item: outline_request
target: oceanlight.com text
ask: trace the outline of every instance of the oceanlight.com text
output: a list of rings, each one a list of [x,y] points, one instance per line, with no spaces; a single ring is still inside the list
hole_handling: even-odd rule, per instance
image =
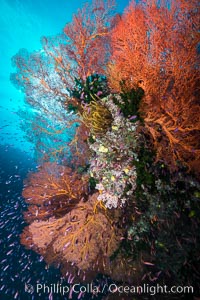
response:
[[[108,290],[110,293],[114,293],[119,292],[117,293],[132,294],[148,294],[154,296],[152,295],[161,294],[192,294],[194,291],[192,286],[173,286],[169,287],[166,285],[159,285],[159,284],[152,286],[154,285],[145,284],[137,286],[120,285],[114,284],[110,284],[108,288]]]
[[[144,294],[152,296],[158,294],[193,294],[195,289],[191,286],[170,286],[157,284],[155,285],[146,284],[135,286],[137,285],[118,285],[114,283],[110,284],[99,285],[95,285],[92,283],[88,284],[84,284],[78,283],[69,285],[65,285],[57,283],[57,284],[53,283],[48,285],[40,283],[37,283],[36,286],[29,284],[25,284],[25,292],[33,294],[33,293],[42,294],[59,294],[64,295],[76,293],[74,294],[94,294],[115,293],[122,294],[139,295]]]

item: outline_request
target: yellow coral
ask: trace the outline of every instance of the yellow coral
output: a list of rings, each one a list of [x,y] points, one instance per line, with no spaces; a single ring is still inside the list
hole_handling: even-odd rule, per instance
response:
[[[107,148],[102,145],[99,147],[99,152],[106,153],[108,152],[108,148]]]
[[[112,129],[113,130],[117,131],[119,128],[118,126],[114,126],[113,124]]]
[[[124,169],[125,174],[128,174],[130,170],[127,168]]]
[[[111,181],[115,181],[116,179],[112,174],[111,179]]]

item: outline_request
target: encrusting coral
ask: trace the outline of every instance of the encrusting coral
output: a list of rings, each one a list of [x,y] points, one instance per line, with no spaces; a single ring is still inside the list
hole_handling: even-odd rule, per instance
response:
[[[111,95],[101,100],[111,113],[113,118],[113,122],[110,130],[106,132],[103,136],[97,137],[95,136],[94,142],[88,144],[93,153],[90,159],[90,169],[89,167],[90,176],[95,178],[97,180],[96,189],[98,189],[100,193],[98,199],[104,202],[105,206],[109,208],[115,208],[123,206],[129,197],[134,191],[136,187],[136,180],[137,176],[135,167],[133,163],[137,158],[136,150],[138,137],[137,127],[138,125],[138,121],[134,123],[124,117],[120,112],[120,110],[117,105],[113,103],[114,98],[117,98],[119,102],[122,101],[121,97],[118,95],[113,96]]]

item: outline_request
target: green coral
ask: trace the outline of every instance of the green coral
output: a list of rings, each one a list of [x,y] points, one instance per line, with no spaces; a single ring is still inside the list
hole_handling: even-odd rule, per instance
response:
[[[97,95],[100,99],[106,96],[110,93],[107,83],[107,80],[105,76],[97,74],[93,74],[89,76],[84,80],[79,78],[75,78],[75,86],[73,90],[71,92],[71,96],[76,98],[80,101],[88,104],[95,99]]]
[[[140,106],[142,99],[144,95],[144,91],[141,87],[137,86],[134,88],[130,89],[126,87],[125,81],[123,81],[120,83],[121,87],[121,92],[120,94],[122,101],[119,101],[118,98],[114,98],[114,103],[119,107],[125,118],[133,118],[130,120],[134,121],[134,116],[141,120],[142,122],[142,117],[140,111]]]

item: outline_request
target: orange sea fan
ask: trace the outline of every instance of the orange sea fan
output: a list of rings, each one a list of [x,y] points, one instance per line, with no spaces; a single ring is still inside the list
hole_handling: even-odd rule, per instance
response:
[[[27,222],[31,222],[37,219],[46,219],[52,216],[59,217],[63,216],[67,212],[73,208],[81,199],[85,199],[88,191],[88,176],[86,175],[82,176],[71,169],[71,168],[48,162],[49,163],[44,163],[42,167],[40,167],[39,171],[35,173],[31,173],[28,178],[25,182],[25,187],[23,191],[23,196],[28,204],[30,204],[26,213],[25,211],[25,218]]]
[[[120,81],[125,80],[127,85],[131,88],[137,83],[142,82],[145,95],[141,109],[145,113],[144,117],[146,126],[154,139],[154,145],[157,152],[157,159],[163,161],[169,165],[172,170],[176,169],[178,160],[185,164],[191,169],[195,171],[199,171],[200,159],[200,122],[199,81],[200,77],[199,68],[199,55],[198,51],[199,33],[199,27],[198,0],[190,1],[190,2],[183,0],[171,1],[170,7],[168,1],[159,1],[151,0],[137,4],[133,1],[112,32],[112,56],[111,63],[108,67],[108,77],[111,88],[116,91],[120,91]]]
[[[124,234],[124,230],[117,227],[116,220],[113,222],[111,217],[107,213],[104,206],[97,199],[98,194],[93,194],[86,203],[81,201],[74,209],[58,219],[53,217],[46,221],[35,221],[25,228],[21,236],[21,241],[27,248],[32,249],[44,256],[45,260],[48,264],[60,265],[63,275],[67,277],[69,276],[74,277],[73,281],[78,280],[88,281],[94,279],[98,273],[106,274],[117,280],[123,280],[127,282],[133,282],[140,275],[141,267],[138,263],[131,261],[127,262],[121,255],[115,255],[115,258],[111,259],[112,256],[119,247]]]
[[[77,269],[79,269],[85,272],[95,271],[97,273],[103,271],[108,258],[111,256],[118,247],[120,243],[120,238],[122,235],[122,230],[118,229],[113,226],[111,220],[102,211],[101,204],[97,199],[97,195],[95,194],[86,202],[81,201],[74,209],[57,220],[54,216],[47,221],[35,221],[27,227],[25,229],[21,237],[21,241],[27,248],[32,248],[44,256],[46,261],[51,264],[60,262],[63,268],[63,272],[67,272],[64,266],[68,266],[69,263],[73,263]]]

